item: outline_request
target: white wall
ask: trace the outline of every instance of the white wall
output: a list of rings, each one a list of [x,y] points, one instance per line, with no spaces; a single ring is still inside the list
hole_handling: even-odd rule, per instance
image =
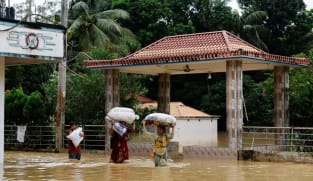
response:
[[[185,146],[197,145],[202,146],[206,146],[217,147],[218,139],[217,134],[218,136],[217,123],[217,119],[213,119],[208,118],[204,119],[192,119],[177,119],[175,130],[175,133],[173,141],[178,141],[179,143],[179,151],[182,152],[182,147]]]

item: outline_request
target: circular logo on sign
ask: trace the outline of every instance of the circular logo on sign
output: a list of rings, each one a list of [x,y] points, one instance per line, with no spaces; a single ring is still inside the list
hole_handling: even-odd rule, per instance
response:
[[[31,49],[36,49],[38,47],[39,41],[39,40],[36,34],[32,33],[29,33],[26,37],[26,45]]]

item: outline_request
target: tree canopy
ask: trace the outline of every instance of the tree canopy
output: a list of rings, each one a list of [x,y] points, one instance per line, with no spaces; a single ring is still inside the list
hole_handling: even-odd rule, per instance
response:
[[[82,62],[86,59],[111,59],[125,56],[165,36],[171,35],[222,30],[229,31],[260,48],[274,54],[302,56],[312,58],[313,32],[313,10],[305,10],[304,0],[238,0],[242,11],[238,12],[227,5],[229,0],[135,0],[70,0],[68,39],[68,63],[66,115],[66,119],[91,124],[102,124],[104,115],[104,95],[105,75],[100,71],[92,71],[85,68]],[[6,69],[6,90],[6,121],[13,124],[22,122],[44,124],[53,123],[55,108],[57,80],[56,76],[57,66],[51,64],[47,65],[40,65],[10,67]],[[181,101],[185,104],[194,107],[211,114],[221,115],[220,128],[225,130],[225,118],[226,114],[225,101],[225,74],[212,74],[212,79],[208,80],[207,75],[177,76],[172,76],[171,97],[173,101]],[[246,125],[272,125],[273,103],[273,75],[272,71],[261,71],[257,72],[244,72],[244,97],[247,113],[244,120]],[[313,94],[312,65],[307,68],[291,70],[290,75],[290,110],[290,125],[303,126],[313,125],[312,121]],[[157,77],[151,76],[121,74],[121,104],[125,106],[135,106],[136,102],[130,95],[136,93],[157,99]],[[43,15],[37,21],[58,23],[59,9],[55,1],[48,0],[46,5],[37,7],[37,14]],[[27,11],[21,2],[17,7],[17,17],[23,19]],[[35,109],[36,117],[29,111],[42,104],[41,109]],[[19,114],[14,114],[15,110],[19,110]],[[256,100],[259,104],[255,104]]]

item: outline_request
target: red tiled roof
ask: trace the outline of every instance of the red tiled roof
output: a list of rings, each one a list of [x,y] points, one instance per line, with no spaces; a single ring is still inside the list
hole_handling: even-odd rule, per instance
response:
[[[224,58],[240,56],[243,57],[248,57],[260,59],[264,59],[264,61],[268,62],[298,65],[307,65],[311,62],[308,59],[283,56],[269,54],[234,35],[226,31],[217,31],[215,32],[209,32],[165,37],[130,55],[119,59],[109,60],[86,61],[85,64],[88,67],[95,67],[100,66],[104,67],[117,66],[146,65],[150,65],[162,63],[182,63],[186,61],[197,61],[213,60],[216,58]]]
[[[156,102],[156,101],[150,98],[140,95],[136,94],[135,96],[137,101],[141,103],[147,103]]]
[[[181,102],[170,102],[170,115],[171,115],[177,118],[218,118],[221,116],[215,115],[210,115],[194,108],[185,105]],[[151,109],[157,109],[157,102],[153,102],[151,103],[147,103],[141,104],[140,103],[138,107],[142,109],[146,108]]]

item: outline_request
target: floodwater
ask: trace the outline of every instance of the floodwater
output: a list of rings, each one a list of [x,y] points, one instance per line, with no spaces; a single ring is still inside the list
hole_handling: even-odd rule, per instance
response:
[[[293,181],[297,180],[306,181],[313,181],[313,164],[287,163],[257,162],[246,161],[198,160],[185,160],[181,162],[169,162],[168,166],[159,168],[155,168],[152,161],[148,158],[142,157],[134,157],[126,163],[120,164],[112,164],[107,162],[108,158],[100,154],[83,154],[80,161],[66,159],[68,154],[62,153],[57,154],[51,153],[23,152],[5,152],[5,163],[2,169],[0,169],[0,174],[2,174],[2,180],[17,180],[21,181],[44,180],[48,180],[52,181],[59,180],[65,181],[69,180],[80,181],[110,180],[115,181],[138,180],[155,180],[160,181],[183,180],[207,180],[230,181],[249,181],[253,180],[268,181]]]

